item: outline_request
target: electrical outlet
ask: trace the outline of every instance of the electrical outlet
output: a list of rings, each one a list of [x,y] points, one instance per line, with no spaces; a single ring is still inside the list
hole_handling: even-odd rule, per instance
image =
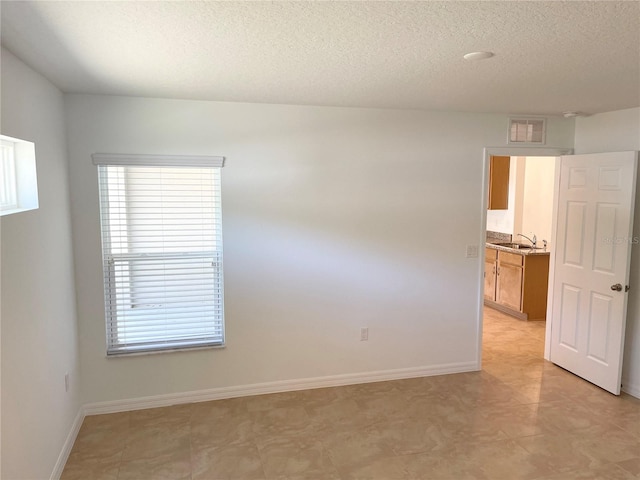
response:
[[[361,341],[368,341],[368,335],[369,333],[368,328],[364,327],[366,328],[361,328],[360,342]]]
[[[69,390],[69,373],[65,373],[64,379],[65,385],[65,391],[68,392]]]
[[[479,253],[478,245],[467,245],[466,250],[466,257],[469,258],[477,258]]]

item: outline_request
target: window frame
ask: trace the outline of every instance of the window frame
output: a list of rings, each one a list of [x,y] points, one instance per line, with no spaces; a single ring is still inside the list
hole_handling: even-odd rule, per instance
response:
[[[0,172],[3,176],[0,180],[0,216],[8,215],[39,209],[36,165],[35,144],[29,141],[0,134]]]
[[[0,211],[8,211],[18,209],[17,175],[16,172],[15,147],[15,143],[4,139],[0,139],[0,148],[2,153],[0,159],[0,172],[2,172],[2,189],[0,193]]]

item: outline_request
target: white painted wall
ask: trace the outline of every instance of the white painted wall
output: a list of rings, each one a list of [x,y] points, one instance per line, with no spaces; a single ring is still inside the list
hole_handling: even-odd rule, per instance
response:
[[[543,245],[543,238],[550,242],[551,237],[553,209],[555,168],[556,157],[529,157],[525,158],[524,179],[522,188],[523,194],[521,214],[522,220],[520,228],[515,233],[523,233],[531,238],[533,234],[537,235],[539,247]]]
[[[3,134],[35,142],[40,206],[37,210],[1,217],[2,290],[1,317],[1,391],[2,479],[49,479],[80,407],[77,332],[74,285],[67,156],[62,95],[58,89],[7,51],[2,48],[1,129]],[[71,374],[71,389],[65,393],[64,380],[65,371]]]
[[[523,217],[525,173],[526,159],[520,156],[521,157],[512,157],[511,162],[514,167],[514,171],[515,181],[510,186],[509,199],[509,203],[513,205],[514,214],[513,215],[514,218],[512,232],[507,232],[512,234],[515,241],[519,241],[516,237],[516,233],[522,233],[522,227]]]
[[[577,117],[575,128],[575,154],[636,150],[640,150],[640,108],[633,108],[583,117]]]
[[[575,140],[575,153],[593,153],[613,151],[619,151],[640,150],[640,108],[635,108],[595,115],[588,117],[576,119]],[[630,281],[631,289],[629,293],[625,353],[623,367],[623,390],[628,392],[640,398],[640,245],[634,244],[632,253]],[[634,238],[640,239],[640,180],[639,178],[635,208]]]
[[[465,259],[465,245],[480,243],[482,206],[483,147],[504,144],[506,116],[496,115],[247,104],[80,95],[66,96],[70,159],[71,192],[84,400],[88,403],[277,381],[406,369],[476,367],[481,269],[479,259]],[[223,171],[223,193],[227,343],[226,349],[170,353],[124,358],[106,358],[96,170],[89,156],[94,153],[219,154],[228,158]],[[561,118],[549,121],[549,144],[567,148],[573,145],[573,124]],[[359,342],[360,327],[369,327],[369,342]]]

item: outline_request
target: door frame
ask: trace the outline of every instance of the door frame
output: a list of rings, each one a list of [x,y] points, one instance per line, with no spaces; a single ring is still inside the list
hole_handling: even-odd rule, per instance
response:
[[[487,217],[490,157],[494,155],[516,157],[557,157],[556,163],[554,185],[554,196],[558,193],[560,176],[559,167],[560,157],[564,155],[570,155],[574,152],[572,148],[532,147],[508,146],[510,147],[484,147],[483,152],[483,176],[481,208],[481,229],[479,239],[480,260],[478,266],[479,279],[483,278],[485,258],[486,228]],[[484,300],[484,282],[480,281],[478,304],[477,334],[478,338],[477,357],[478,370],[482,369],[483,320]],[[555,260],[555,245],[554,241],[556,236],[555,225],[557,210],[554,200],[554,208],[552,216],[553,220],[550,256],[550,268]],[[544,359],[549,360],[551,336],[551,321],[546,322]],[[547,309],[547,318],[549,318],[549,309],[552,304],[550,293],[548,293]],[[553,292],[551,277],[548,292]]]

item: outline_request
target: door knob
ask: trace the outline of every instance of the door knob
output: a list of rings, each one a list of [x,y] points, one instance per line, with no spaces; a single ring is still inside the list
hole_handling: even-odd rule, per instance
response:
[[[616,291],[622,291],[622,285],[618,283],[611,286],[611,290]]]

